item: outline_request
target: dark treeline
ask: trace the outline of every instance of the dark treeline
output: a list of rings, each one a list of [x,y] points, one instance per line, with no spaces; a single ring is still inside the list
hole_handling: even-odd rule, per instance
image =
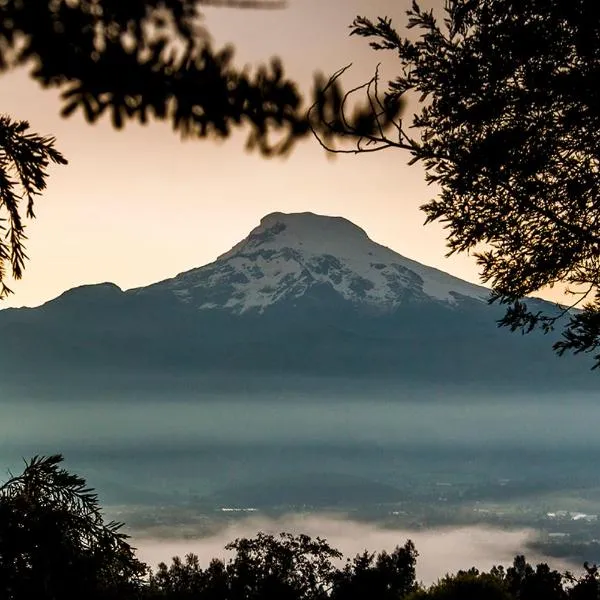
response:
[[[323,539],[283,533],[277,536],[260,533],[253,539],[237,539],[227,546],[232,556],[226,561],[215,559],[204,569],[195,555],[172,559],[170,565],[163,563],[154,571],[138,560],[121,529],[122,524],[104,521],[96,494],[86,486],[85,480],[61,467],[62,456],[34,457],[19,475],[12,475],[0,488],[0,597],[4,600],[58,600],[76,598],[91,600],[246,600],[275,599],[279,600],[428,599],[584,600],[600,598],[600,580],[596,568],[585,564],[583,576],[577,577],[551,569],[545,564],[531,565],[520,555],[509,568],[498,566],[485,573],[470,569],[446,576],[432,586],[424,586],[416,580],[417,551],[410,540],[392,552],[364,553],[347,560]]]

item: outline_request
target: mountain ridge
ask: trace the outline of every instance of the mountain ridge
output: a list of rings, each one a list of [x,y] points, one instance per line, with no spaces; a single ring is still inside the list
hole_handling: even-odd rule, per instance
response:
[[[456,303],[456,294],[486,301],[489,290],[409,259],[371,240],[364,230],[342,217],[329,217],[308,213],[285,213],[277,212],[266,215],[247,237],[209,264],[180,274],[175,277],[132,291],[136,293],[159,289],[169,290],[183,301],[192,303],[200,309],[228,309],[241,314],[254,309],[260,312],[286,297],[303,295],[314,285],[325,283],[347,300],[386,312],[395,309],[402,301],[405,290],[438,301]],[[218,286],[225,286],[222,295],[216,295],[213,289]]]
[[[584,357],[556,357],[552,351],[552,337],[536,332],[524,337],[495,326],[504,309],[487,303],[488,290],[415,262],[371,241],[363,230],[346,220],[307,213],[294,214],[274,213],[265,217],[247,237],[212,263],[145,287],[124,291],[112,283],[73,288],[38,308],[0,310],[0,383],[66,389],[76,381],[99,388],[122,380],[135,387],[141,380],[189,382],[228,378],[244,389],[251,377],[260,380],[276,377],[289,382],[314,377],[371,380],[375,386],[392,381],[413,385],[569,389],[596,387],[596,380]],[[554,305],[533,299],[543,310],[554,310]]]

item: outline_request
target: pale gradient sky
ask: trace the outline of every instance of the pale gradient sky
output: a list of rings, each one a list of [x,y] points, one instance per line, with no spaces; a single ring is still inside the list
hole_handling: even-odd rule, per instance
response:
[[[339,157],[332,162],[312,138],[299,145],[290,158],[266,160],[243,151],[244,136],[236,135],[225,142],[180,140],[166,125],[130,126],[124,131],[115,133],[107,122],[91,127],[79,116],[61,120],[57,92],[42,90],[21,71],[3,76],[2,110],[17,118],[27,119],[38,133],[56,135],[58,147],[70,161],[69,166],[53,169],[47,193],[37,202],[37,219],[29,224],[28,263],[24,279],[12,285],[15,294],[0,306],[38,305],[69,288],[82,284],[111,281],[125,289],[145,285],[209,262],[238,242],[268,213],[306,211],[346,217],[365,229],[371,238],[409,257],[474,282],[478,281],[475,259],[466,256],[447,258],[443,230],[438,225],[423,226],[424,215],[418,208],[436,192],[425,184],[421,166],[407,167],[408,156],[394,150],[368,155]],[[348,37],[348,25],[358,13],[368,16],[389,15],[400,25],[408,0],[290,0],[287,10],[267,12],[213,9],[207,11],[207,25],[217,42],[234,42],[240,64],[252,64],[278,54],[283,60],[288,74],[309,87],[314,70],[330,73],[352,61],[355,66],[345,79],[346,86],[366,80],[383,55],[373,52],[362,39]]]

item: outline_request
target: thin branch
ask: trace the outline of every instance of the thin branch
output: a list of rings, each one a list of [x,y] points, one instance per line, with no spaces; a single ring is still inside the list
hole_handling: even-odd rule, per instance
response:
[[[368,88],[370,84],[370,81],[367,82],[349,90],[349,91],[344,94],[340,108],[340,117],[344,126],[348,131],[352,131],[352,126],[348,122],[346,116],[346,110],[345,112],[346,103],[351,95],[360,91],[363,89],[367,88],[367,95],[368,93]]]
[[[379,117],[382,113],[378,113],[375,106],[371,96],[371,87],[374,83],[375,95],[377,99],[378,79],[380,63],[376,67],[375,73],[373,79],[369,83],[367,87],[367,97],[379,131],[381,139],[385,138],[385,135],[383,131]]]
[[[410,143],[402,143],[400,134],[398,142],[385,135],[380,119],[382,115],[386,114],[385,108],[377,97],[377,102],[383,110],[379,113],[373,101],[371,87],[378,89],[378,70],[376,70],[375,75],[368,81],[351,89],[344,94],[340,108],[339,121],[329,122],[322,118],[321,123],[329,133],[343,137],[351,137],[357,139],[356,148],[352,149],[341,149],[330,146],[320,137],[314,126],[312,117],[314,110],[318,108],[318,100],[309,108],[308,115],[309,126],[314,136],[322,147],[329,152],[335,154],[353,154],[377,152],[392,147],[407,150],[414,150],[414,144],[408,135],[404,134]],[[355,94],[365,88],[371,112],[371,116],[380,132],[379,136],[362,132],[349,122],[346,109],[347,102],[351,95]],[[353,64],[349,64],[339,70],[331,76],[322,91],[323,102],[325,102],[327,92],[335,85],[338,80]],[[397,130],[401,131],[401,122],[397,123],[391,118],[390,122]],[[361,145],[365,140],[369,143],[377,146],[372,148],[366,148]],[[341,131],[334,126],[337,122],[341,123],[343,130]]]

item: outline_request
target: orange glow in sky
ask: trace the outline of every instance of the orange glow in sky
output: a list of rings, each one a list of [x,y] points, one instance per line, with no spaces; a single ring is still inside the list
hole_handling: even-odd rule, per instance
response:
[[[418,208],[437,192],[425,184],[421,166],[407,167],[408,156],[394,150],[368,155],[347,155],[331,161],[313,139],[301,143],[289,158],[267,160],[244,151],[244,136],[237,134],[222,144],[211,141],[181,141],[166,125],[128,126],[125,131],[114,132],[107,121],[91,127],[78,115],[65,120],[59,116],[60,105],[56,91],[42,91],[23,71],[3,76],[2,95],[3,111],[17,118],[29,120],[35,132],[56,135],[58,148],[70,160],[69,166],[53,169],[47,193],[37,202],[36,219],[28,225],[28,264],[24,279],[12,285],[15,292],[2,306],[38,305],[69,288],[86,283],[111,281],[124,288],[146,285],[209,262],[238,242],[268,213],[306,211],[346,217],[367,231],[371,238],[403,255],[477,283],[477,268],[471,256],[447,257],[443,231],[439,225],[423,227],[424,215]],[[367,16],[388,15],[401,25],[407,2],[403,0],[290,0],[287,10],[277,11],[208,10],[206,23],[217,45],[227,42],[235,43],[239,64],[253,64],[278,54],[283,60],[288,75],[302,83],[308,92],[314,71],[330,73],[351,62],[355,64],[345,79],[346,87],[367,79],[383,56],[370,49],[363,39],[348,37],[348,25],[358,13]],[[393,57],[387,57],[384,66],[393,65]]]

